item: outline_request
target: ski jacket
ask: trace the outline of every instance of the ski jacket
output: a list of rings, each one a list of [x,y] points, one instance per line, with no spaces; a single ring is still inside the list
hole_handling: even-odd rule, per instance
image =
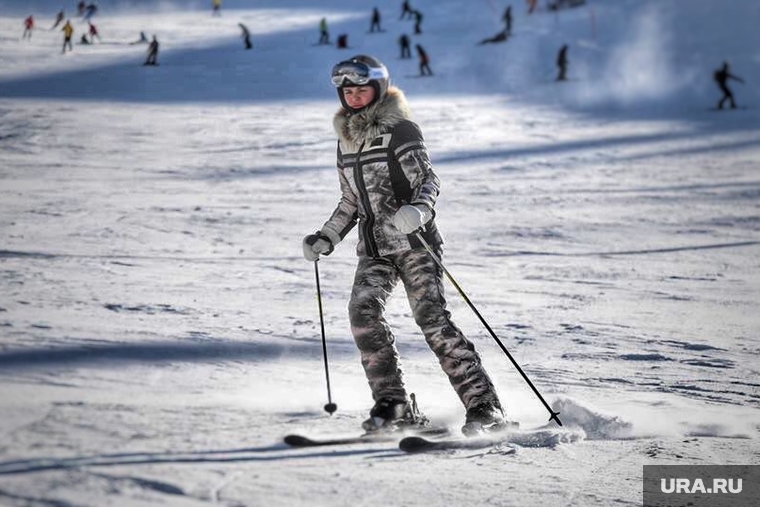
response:
[[[70,38],[73,34],[74,30],[73,26],[69,23],[67,23],[62,29],[66,38]]]
[[[383,98],[356,114],[342,107],[334,117],[333,125],[338,136],[337,163],[341,193],[341,198],[333,213],[321,230],[336,246],[358,222],[359,236],[357,251],[358,256],[381,257],[423,246],[416,236],[403,234],[392,223],[393,216],[403,204],[426,205],[433,213],[440,186],[439,180],[434,173],[420,129],[410,118],[410,113],[403,91],[391,86]],[[443,243],[432,218],[426,225],[422,235],[431,247],[436,248]]]

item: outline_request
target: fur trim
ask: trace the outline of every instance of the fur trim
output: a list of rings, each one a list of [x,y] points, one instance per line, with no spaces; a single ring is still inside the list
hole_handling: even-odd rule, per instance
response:
[[[357,113],[353,113],[343,107],[334,115],[333,126],[340,139],[344,151],[349,153],[357,152],[362,143],[367,143],[383,133],[387,133],[395,125],[401,121],[411,119],[411,113],[404,94],[399,88],[391,86],[383,99]]]

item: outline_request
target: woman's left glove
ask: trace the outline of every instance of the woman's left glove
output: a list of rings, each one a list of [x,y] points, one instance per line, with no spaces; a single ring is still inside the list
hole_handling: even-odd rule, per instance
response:
[[[420,228],[432,218],[432,212],[426,205],[402,205],[394,215],[392,220],[395,227],[401,232],[405,234],[411,234]]]

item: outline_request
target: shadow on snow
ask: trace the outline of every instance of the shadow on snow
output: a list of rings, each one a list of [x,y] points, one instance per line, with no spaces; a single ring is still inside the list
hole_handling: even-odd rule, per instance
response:
[[[196,338],[188,338],[186,342],[174,341],[163,341],[151,343],[118,343],[103,345],[84,345],[37,349],[7,350],[0,352],[0,368],[5,374],[20,369],[40,367],[82,365],[97,365],[103,363],[162,363],[179,362],[254,361],[275,360],[282,358],[315,360],[321,358],[322,349],[317,338],[308,343],[295,343],[291,340],[281,343],[268,343],[245,342],[213,339],[200,344]],[[352,343],[331,342],[330,347],[330,356],[353,354],[354,347]],[[278,339],[270,337],[270,341]]]
[[[89,466],[149,465],[167,463],[202,463],[266,462],[299,459],[319,459],[385,453],[402,454],[398,449],[386,446],[380,447],[376,446],[369,448],[307,452],[297,449],[293,449],[283,443],[262,447],[181,452],[103,454],[94,456],[67,458],[40,458],[0,462],[0,476],[79,468]]]

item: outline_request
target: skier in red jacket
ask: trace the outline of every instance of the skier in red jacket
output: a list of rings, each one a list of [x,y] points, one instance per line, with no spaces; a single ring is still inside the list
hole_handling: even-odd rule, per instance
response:
[[[32,33],[34,26],[34,20],[32,14],[25,19],[24,23],[25,29],[23,33],[22,39],[31,39]]]

